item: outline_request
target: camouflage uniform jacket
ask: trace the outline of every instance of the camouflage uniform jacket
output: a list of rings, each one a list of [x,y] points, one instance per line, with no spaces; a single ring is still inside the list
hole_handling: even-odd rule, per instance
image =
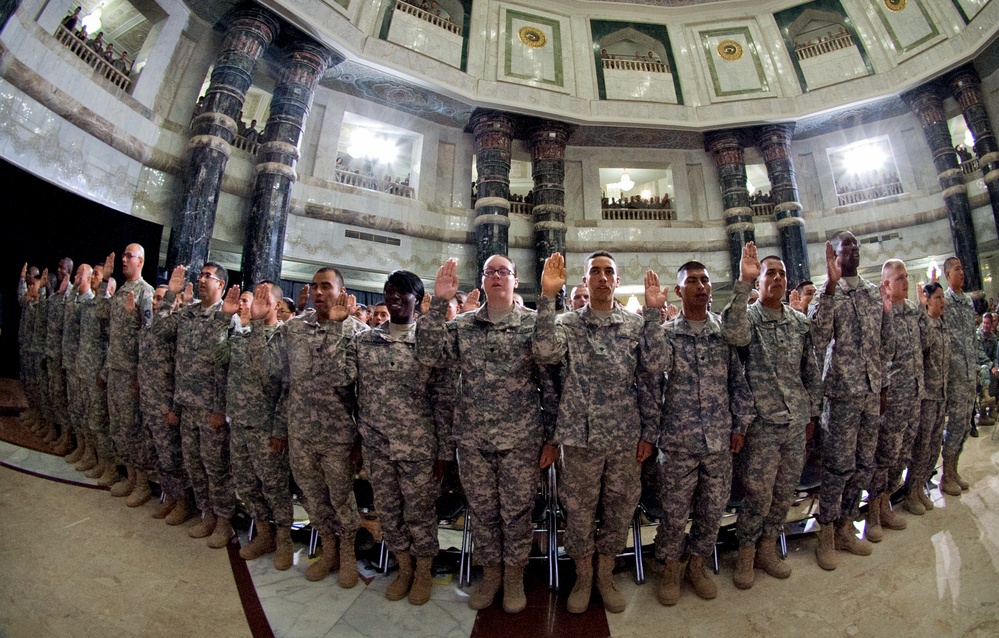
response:
[[[38,355],[44,355],[46,351],[47,325],[47,313],[48,301],[45,295],[45,288],[40,288],[39,293],[39,300],[35,305],[35,310],[34,323],[31,329],[32,333],[30,344],[29,352]]]
[[[894,348],[891,315],[883,311],[883,303],[878,287],[860,277],[856,288],[851,288],[844,278],[839,280],[836,293],[831,296],[818,293],[811,309],[812,337],[817,359],[823,362],[823,390],[826,397],[841,398],[861,396],[868,392],[878,394],[887,384],[887,361],[892,359]]]
[[[77,354],[76,373],[85,380],[95,380],[99,373],[106,382],[105,370],[106,356],[109,338],[108,323],[101,318],[97,310],[96,299],[92,297],[83,301],[80,313],[80,346]],[[86,386],[88,390],[92,389],[93,383]]]
[[[616,306],[609,317],[601,318],[587,305],[581,309],[556,316],[554,299],[542,296],[538,301],[539,307],[532,344],[535,358],[545,364],[554,365],[563,362],[563,383],[556,427],[548,443],[616,452],[634,449],[639,440],[654,443],[657,437],[660,412],[657,375],[646,367],[640,351],[642,329],[658,329],[655,325],[645,326],[641,317]]]
[[[139,359],[141,363],[138,370],[138,378],[140,389],[140,402],[143,411],[155,414],[165,414],[174,411],[175,377],[176,328],[171,324],[175,321],[158,313],[153,318],[152,323],[141,330],[139,337]]]
[[[682,313],[677,318],[662,325],[661,330],[648,330],[643,341],[643,350],[649,364],[658,374],[666,373],[664,400],[659,430],[658,447],[665,450],[682,451],[698,454],[718,452],[729,449],[732,433],[744,434],[756,416],[753,399],[736,346],[725,339],[724,320],[719,315],[709,312],[703,330],[696,332]],[[643,315],[646,323],[659,324],[660,310],[645,308]],[[748,289],[743,293],[737,288],[730,307],[738,304],[745,309]],[[748,334],[748,316],[743,313],[742,317]],[[741,339],[737,332],[733,338]]]
[[[338,340],[329,354],[330,376],[333,386],[347,386],[356,383],[359,410],[358,428],[366,446],[378,448],[393,460],[422,461],[437,459],[450,460],[455,454],[450,432],[438,431],[431,400],[434,395],[433,383],[440,377],[431,366],[425,365],[417,359],[415,330],[397,338],[390,333],[388,321],[371,330],[352,334]],[[337,323],[331,329],[331,334],[342,333],[343,323]]]
[[[19,324],[18,339],[22,352],[31,352],[31,342],[34,332],[34,324],[38,306],[37,302],[28,300],[27,295],[27,282],[23,279],[18,283],[17,295],[18,301],[21,308],[21,314]]]
[[[268,366],[264,352],[267,342],[271,341],[280,324],[269,326],[262,321],[252,321],[248,326],[230,329],[230,334],[219,350],[219,363],[227,372],[227,413],[240,428],[262,431],[269,431],[274,438],[287,439],[287,432],[275,432],[275,411],[281,391],[281,381],[280,370],[274,370]]]
[[[536,316],[533,310],[518,307],[496,324],[489,320],[487,304],[474,311],[461,314],[449,322],[444,322],[448,301],[434,296],[429,312],[418,319],[416,340],[417,356],[420,361],[432,362],[435,367],[457,366],[460,371],[459,386],[456,398],[452,435],[457,445],[486,451],[503,451],[526,448],[539,449],[548,436],[542,412],[542,371],[532,352],[531,344]]]
[[[319,321],[314,310],[310,309],[305,313],[286,322],[276,332],[266,347],[269,374],[280,374],[281,389],[275,414],[275,432],[289,433],[289,428],[294,428],[297,435],[309,441],[320,434],[327,443],[349,445],[355,443],[357,428],[354,417],[356,410],[356,397],[352,387],[330,388],[330,381],[325,375],[330,366],[326,359],[330,348],[335,347],[341,333],[333,334],[333,322]],[[345,333],[355,333],[368,330],[368,326],[350,316],[340,329]]]
[[[752,339],[749,345],[740,350],[745,362],[746,377],[754,398],[757,412],[762,420],[775,424],[802,424],[821,413],[821,378],[814,356],[809,318],[786,305],[782,306],[782,317],[775,321],[767,315],[761,302],[757,301],[746,309],[752,329]]]
[[[50,360],[61,363],[63,342],[63,334],[65,315],[65,307],[73,292],[73,286],[69,285],[65,293],[53,295],[49,297],[46,308],[47,318],[45,343],[46,347],[45,353]]]
[[[999,340],[995,333],[985,334],[980,327],[976,333],[977,338],[983,354],[991,364],[995,364],[997,359],[997,347],[999,347]]]
[[[945,302],[942,318],[950,338],[950,359],[948,375],[949,384],[958,383],[974,387],[977,377],[978,367],[987,363],[987,359],[983,355],[976,339],[975,312],[971,298],[966,294],[958,294],[949,288],[944,292]]]
[[[150,324],[152,319],[152,307],[153,287],[140,278],[132,282],[126,282],[120,286],[112,297],[107,297],[107,281],[101,281],[97,297],[97,308],[101,318],[109,322],[109,344],[107,356],[108,369],[135,374],[138,364],[138,348],[139,332],[141,328]],[[133,293],[135,300],[135,313],[130,315],[126,310],[126,299],[129,292]]]
[[[887,363],[889,387],[910,386],[915,384],[917,393],[911,397],[915,400],[923,396],[923,361],[922,334],[928,327],[928,315],[916,302],[906,299],[902,304],[894,306],[891,314],[895,347],[892,359]]]
[[[94,299],[94,294],[89,288],[82,294],[74,287],[72,298],[65,303],[64,325],[62,342],[63,358],[62,364],[64,368],[75,372],[76,366],[76,361],[80,345],[80,324],[82,305],[89,299]]]
[[[927,316],[925,329],[922,334],[923,388],[923,398],[927,400],[942,401],[946,400],[948,374],[950,362],[950,339],[946,325],[941,318],[934,318]]]
[[[166,322],[162,329],[175,335],[175,386],[174,405],[193,407],[218,412],[226,412],[226,380],[224,367],[218,364],[218,350],[225,341],[231,315],[221,312],[222,299],[206,308],[199,301],[182,307],[170,313],[175,296],[168,290],[160,305],[160,320]]]

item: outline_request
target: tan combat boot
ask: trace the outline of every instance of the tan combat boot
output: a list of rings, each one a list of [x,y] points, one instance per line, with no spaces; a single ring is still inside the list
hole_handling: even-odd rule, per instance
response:
[[[392,601],[397,601],[407,596],[413,581],[413,556],[407,552],[402,552],[397,555],[398,569],[397,576],[387,588],[385,594],[386,599]]]
[[[820,524],[815,552],[818,565],[823,569],[828,571],[835,570],[838,565],[838,558],[835,553],[835,530],[834,523],[831,522],[827,524]]]
[[[476,591],[468,598],[468,604],[470,608],[478,610],[485,609],[491,605],[502,583],[502,569],[501,565],[483,565],[483,579]]]
[[[192,509],[190,499],[185,495],[176,500],[176,503],[171,512],[165,517],[164,521],[167,525],[174,526],[183,524],[190,517]]]
[[[567,601],[567,612],[575,614],[580,614],[587,610],[591,596],[593,580],[593,558],[591,553],[587,555],[574,558],[577,576],[576,581]]]
[[[168,494],[166,494],[165,499],[159,507],[155,510],[151,516],[153,518],[159,520],[165,519],[173,510],[177,503],[176,499]]]
[[[339,552],[339,566],[338,583],[341,588],[347,589],[355,587],[359,581],[359,575],[355,553],[355,547],[356,531],[348,533],[345,533],[343,538],[341,538]]]
[[[887,492],[881,495],[880,504],[880,518],[883,527],[892,530],[900,531],[907,529],[907,523],[904,518],[898,516],[893,512],[890,500],[890,494]]]
[[[231,524],[231,519],[227,518],[219,517],[212,533],[207,542],[208,547],[214,549],[220,549],[225,547],[236,534]]]
[[[98,461],[93,444],[88,441],[84,440],[85,444],[85,451],[84,453],[74,466],[75,470],[86,473],[97,465]]]
[[[136,474],[134,466],[130,465],[126,465],[126,476],[111,486],[110,494],[114,497],[126,497],[134,490],[136,483]]]
[[[322,552],[315,561],[306,570],[305,576],[308,581],[322,581],[339,563],[339,558],[338,539],[332,531],[326,530],[319,530],[319,536],[323,543]]]
[[[283,571],[292,568],[294,557],[294,544],[291,537],[291,529],[287,527],[278,527],[276,531],[275,552],[273,560],[273,565],[276,570]]]
[[[962,493],[962,489],[956,479],[956,458],[943,458],[943,475],[940,484],[940,490],[944,493],[953,496],[960,496]]]
[[[613,613],[619,613],[624,611],[626,604],[624,597],[617,588],[614,579],[613,572],[616,558],[614,555],[599,553],[597,561],[597,569],[596,582],[597,588],[603,600],[606,611]]]
[[[142,505],[152,498],[152,492],[150,487],[147,472],[135,470],[135,484],[134,488],[127,498],[125,502],[128,507],[138,507]]]
[[[885,495],[879,494],[873,498],[869,498],[866,518],[865,531],[865,538],[872,543],[878,543],[882,541],[883,537],[883,530],[880,517],[881,513],[880,499]]]
[[[409,602],[413,605],[422,605],[430,600],[432,589],[432,567],[433,559],[430,557],[416,558],[416,565],[411,587],[409,593]]]
[[[916,493],[917,497],[927,512],[928,512],[934,509],[934,504],[932,500],[928,495],[925,486],[927,482],[927,477],[919,477],[914,483],[914,490]]]
[[[960,474],[958,470],[959,460],[959,456],[953,458],[953,467],[954,479],[961,489],[963,491],[968,491],[970,488],[970,483],[964,479]]]
[[[857,538],[855,528],[853,524],[850,520],[842,520],[836,524],[834,539],[834,543],[837,550],[844,551],[860,556],[868,556],[872,554],[873,550],[873,545],[867,541]]]
[[[754,562],[756,554],[756,547],[753,543],[739,546],[736,570],[733,575],[733,582],[738,589],[749,589],[753,587],[755,580]]]
[[[768,574],[773,577],[782,579],[790,577],[791,569],[787,562],[778,558],[776,550],[776,537],[770,536],[761,536],[756,546],[755,563],[755,567],[762,569]]]
[[[194,538],[205,538],[212,534],[216,526],[217,520],[214,513],[211,510],[207,509],[202,512],[201,521],[190,528],[188,532],[189,537]]]
[[[54,451],[57,455],[65,457],[75,450],[74,440],[67,427],[63,427],[62,432],[57,440],[53,444]]]
[[[513,614],[519,613],[526,608],[526,597],[524,591],[524,565],[504,564],[503,587],[504,591],[503,596],[503,608],[506,613]]]
[[[268,521],[264,520],[254,519],[254,528],[256,533],[253,539],[246,545],[242,547],[239,552],[240,557],[246,560],[253,560],[262,556],[276,551],[276,542]]]
[[[915,481],[907,481],[908,490],[902,506],[911,514],[919,516],[925,514],[926,509],[919,496],[919,492],[923,491],[922,484]]]
[[[98,455],[94,467],[84,472],[85,477],[93,479],[98,479],[103,475],[106,470],[107,462],[105,458]]]
[[[666,559],[664,567],[657,591],[657,598],[662,605],[667,606],[672,606],[678,603],[680,595],[680,585],[685,566],[682,561]]]
[[[87,447],[85,438],[81,436],[79,437],[75,437],[77,443],[70,453],[64,456],[64,460],[68,463],[75,466],[85,454]]]
[[[105,464],[104,471],[98,478],[98,485],[105,487],[111,487],[122,481],[115,461],[113,457],[105,459]]]
[[[705,565],[705,560],[702,556],[691,555],[688,563],[687,572],[687,576],[697,595],[703,599],[708,600],[714,599],[717,595],[717,586],[712,577],[708,575]]]

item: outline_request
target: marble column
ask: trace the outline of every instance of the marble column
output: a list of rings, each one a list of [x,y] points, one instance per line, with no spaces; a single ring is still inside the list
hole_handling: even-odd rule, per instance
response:
[[[979,160],[980,166],[989,195],[993,215],[997,230],[999,233],[999,145],[992,129],[990,119],[984,104],[980,78],[973,66],[967,65],[953,72],[948,79],[951,92],[962,109],[962,113],[966,123],[975,139],[974,151]]]
[[[185,186],[171,231],[167,262],[168,268],[172,270],[176,265],[185,265],[192,281],[208,258],[223,176],[237,129],[235,120],[239,115],[259,59],[278,33],[279,22],[275,14],[258,7],[239,10],[229,19],[220,53],[212,71],[210,85],[205,95],[204,112],[195,119],[192,125],[192,136],[188,144],[189,160],[184,179]]]
[[[799,201],[791,152],[791,142],[795,124],[776,124],[757,127],[755,138],[757,147],[763,155],[771,187],[770,194],[773,202],[781,252],[786,267],[789,288],[811,279],[809,266],[802,207]]]
[[[473,133],[478,178],[474,220],[477,250],[477,267],[480,276],[485,261],[493,254],[508,255],[508,233],[510,224],[509,181],[512,142],[516,128],[516,122],[510,115],[493,110],[477,109],[472,114],[470,126]]]
[[[280,75],[270,103],[270,113],[257,155],[256,176],[242,259],[242,269],[244,288],[264,280],[279,281],[286,232],[287,218],[292,186],[297,178],[295,164],[299,157],[299,146],[314,95],[316,85],[329,67],[344,61],[342,56],[311,40],[304,39],[286,46],[281,59]]]
[[[733,280],[738,279],[743,245],[750,241],[756,241],[744,158],[743,132],[733,129],[706,132],[704,138],[705,150],[713,157],[718,173],[722,197],[731,268],[731,276]]]
[[[530,129],[528,136],[532,162],[532,175],[534,180],[533,197],[534,242],[536,255],[535,282],[540,292],[540,280],[545,260],[555,252],[565,255],[566,226],[565,221],[565,151],[568,138],[573,130],[571,126],[557,121],[542,120]]]
[[[965,275],[965,291],[981,291],[982,285],[977,240],[964,178],[951,137],[943,107],[943,90],[938,84],[932,82],[902,94],[902,98],[918,118],[931,151],[948,214],[955,254],[961,260]]]

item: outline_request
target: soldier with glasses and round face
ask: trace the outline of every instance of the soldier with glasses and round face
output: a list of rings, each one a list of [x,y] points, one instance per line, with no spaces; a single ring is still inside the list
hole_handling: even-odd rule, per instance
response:
[[[439,269],[429,312],[418,319],[417,350],[419,357],[439,367],[458,365],[462,393],[457,397],[452,433],[475,536],[476,558],[484,567],[484,580],[469,599],[470,608],[483,609],[491,604],[502,583],[504,610],[517,614],[527,605],[522,580],[532,540],[531,513],[539,477],[538,460],[546,435],[542,419],[541,370],[531,349],[536,313],[514,303],[514,291],[518,284],[515,264],[505,256],[495,254],[484,262],[481,284],[487,301],[482,307],[445,322],[449,304],[458,291],[457,262],[450,259]]]

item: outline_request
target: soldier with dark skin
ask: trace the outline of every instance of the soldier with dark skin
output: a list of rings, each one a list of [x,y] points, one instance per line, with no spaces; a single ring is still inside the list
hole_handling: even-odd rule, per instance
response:
[[[866,540],[857,538],[853,522],[858,516],[862,490],[869,485],[874,470],[878,431],[886,404],[887,363],[893,356],[892,304],[887,282],[882,282],[880,287],[859,277],[860,250],[855,235],[843,230],[826,243],[827,282],[810,311],[813,341],[817,358],[823,361],[823,386],[825,401],[822,419],[823,435],[823,471],[818,520],[820,529],[816,552],[817,563],[824,569],[833,570],[838,566],[837,550],[861,556],[871,555],[874,546]]]
[[[65,372],[62,363],[62,341],[65,313],[65,305],[72,292],[73,261],[66,257],[59,261],[56,272],[57,288],[49,291],[46,307],[46,326],[45,352],[48,390],[47,403],[51,421],[60,428],[60,438],[54,443],[56,453],[63,456],[70,454],[76,447],[76,441],[69,415],[69,408]]]

